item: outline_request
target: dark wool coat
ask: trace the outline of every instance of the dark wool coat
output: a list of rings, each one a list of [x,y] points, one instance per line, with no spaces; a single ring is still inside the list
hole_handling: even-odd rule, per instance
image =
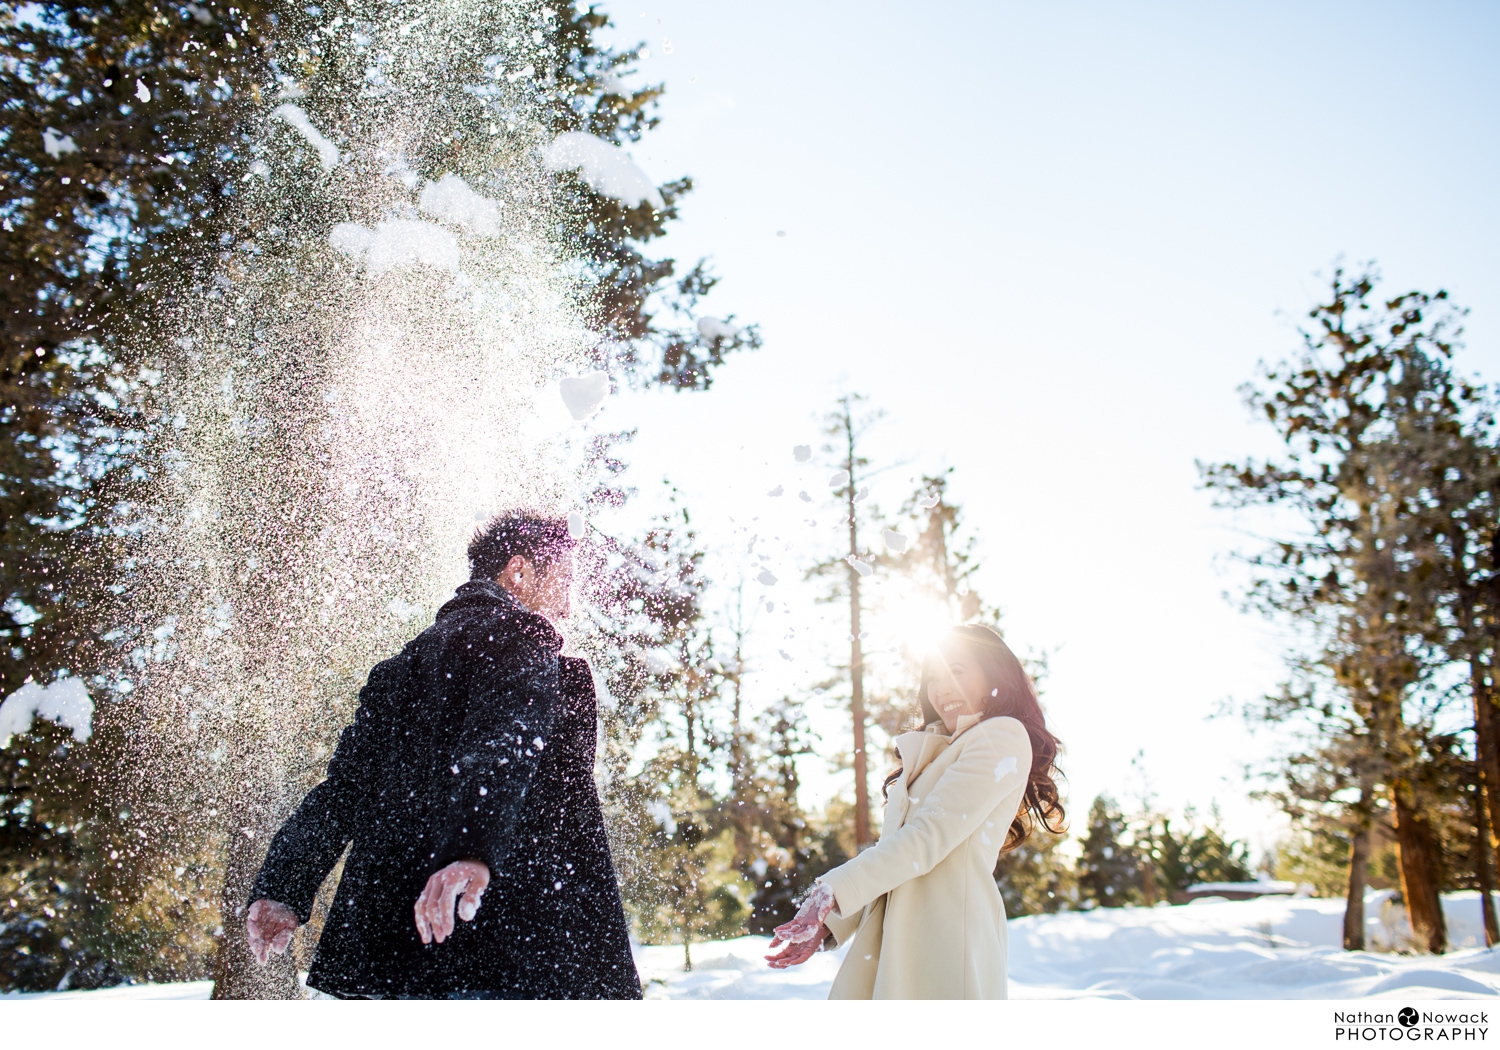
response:
[[[641,998],[594,778],[597,712],[592,676],[586,661],[558,656],[563,641],[543,617],[530,613],[493,581],[471,581],[439,610],[435,624],[371,672],[352,725],[344,730],[324,782],[312,790],[272,842],[250,898],[280,901],[307,921],[317,889],[349,843],[353,842],[307,984],[337,996],[559,998]],[[452,861],[470,858],[487,863],[493,877],[474,922],[460,921],[445,943],[422,946],[415,927],[414,905],[430,875]]]

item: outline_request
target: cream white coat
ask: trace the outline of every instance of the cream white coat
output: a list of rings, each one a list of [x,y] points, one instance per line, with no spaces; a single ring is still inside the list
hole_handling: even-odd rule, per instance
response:
[[[940,724],[896,738],[904,773],[890,788],[879,842],[818,880],[833,889],[838,905],[826,921],[836,945],[854,939],[833,985],[829,998],[870,999],[1002,999],[1006,997],[1006,916],[993,874],[1006,833],[1022,802],[1031,762],[1031,746],[1025,727],[1011,716],[977,720],[967,715],[950,738]]]

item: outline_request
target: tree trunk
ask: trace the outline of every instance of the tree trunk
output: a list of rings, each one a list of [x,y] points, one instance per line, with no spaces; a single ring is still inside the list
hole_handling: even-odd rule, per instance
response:
[[[301,999],[302,993],[290,949],[279,956],[272,956],[264,966],[258,965],[249,949],[246,928],[247,898],[262,860],[268,839],[259,831],[261,806],[236,802],[228,807],[226,861],[220,912],[221,929],[216,934],[217,948],[209,968],[214,985],[213,999]],[[255,833],[253,838],[243,832],[244,827]]]
[[[1481,777],[1481,783],[1475,785],[1474,806],[1476,831],[1474,853],[1479,886],[1486,947],[1491,947],[1500,941],[1500,927],[1497,922],[1492,893],[1494,889],[1493,848],[1486,790]]]
[[[1446,930],[1439,891],[1438,840],[1433,828],[1419,809],[1410,783],[1403,778],[1394,783],[1391,791],[1396,817],[1397,845],[1403,895],[1414,938],[1430,952],[1440,954],[1446,949]]]
[[[861,612],[860,575],[851,562],[848,569],[850,628],[851,717],[853,724],[855,795],[855,835],[856,853],[872,843],[868,781],[868,758],[866,744],[866,715],[864,695]],[[853,558],[859,555],[856,509],[857,482],[854,473],[857,466],[852,416],[846,403],[845,423],[847,440],[846,470],[849,474],[846,501],[848,521],[849,556]]]
[[[1471,688],[1475,714],[1474,725],[1477,761],[1481,783],[1488,807],[1487,824],[1492,829],[1500,826],[1500,735],[1500,718],[1496,717],[1491,684],[1487,677],[1487,669],[1478,658],[1470,658]],[[1489,854],[1488,866],[1494,871],[1495,854],[1492,849]]]
[[[1367,778],[1362,781],[1360,800],[1356,809],[1356,821],[1351,837],[1348,884],[1343,929],[1343,946],[1346,951],[1365,951],[1365,912],[1364,905],[1371,834],[1371,811],[1373,803],[1373,789]]]

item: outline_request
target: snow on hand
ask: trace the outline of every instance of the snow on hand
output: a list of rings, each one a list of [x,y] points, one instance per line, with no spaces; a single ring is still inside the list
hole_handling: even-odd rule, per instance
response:
[[[896,530],[884,529],[881,535],[887,548],[893,552],[900,553],[906,550],[909,542],[906,536]]]
[[[81,679],[66,676],[44,687],[32,681],[26,683],[0,703],[0,749],[7,748],[14,735],[28,733],[32,728],[34,717],[42,717],[72,731],[74,739],[82,744],[91,738],[94,705]]]
[[[311,122],[305,111],[300,107],[290,103],[283,103],[272,111],[271,116],[281,120],[296,130],[319,155],[321,165],[325,172],[331,171],[340,161],[340,152],[336,145],[322,134]],[[138,80],[138,92],[141,86]]]
[[[457,273],[460,259],[457,240],[452,233],[432,223],[421,220],[393,219],[379,222],[373,230],[356,223],[342,222],[335,225],[329,233],[329,244],[336,249],[365,264],[371,272],[381,272],[423,264]]]
[[[455,223],[482,237],[498,237],[500,233],[499,203],[476,193],[459,175],[448,173],[436,182],[428,182],[421,192],[418,202],[420,211],[435,218]]]
[[[559,383],[559,392],[564,402],[574,419],[580,421],[586,420],[598,411],[609,393],[609,377],[604,371],[593,371],[581,377],[562,379]]]
[[[619,201],[630,209],[645,201],[658,210],[665,209],[664,201],[656,187],[623,149],[588,133],[574,131],[560,134],[543,153],[543,163],[550,171],[577,170],[585,182],[597,192]]]
[[[42,133],[44,149],[45,153],[55,159],[65,154],[78,152],[78,147],[71,136],[61,134],[55,128],[48,126]]]
[[[727,321],[712,317],[703,317],[698,319],[696,325],[701,336],[709,340],[724,339],[732,339],[738,336],[740,332],[739,327]]]

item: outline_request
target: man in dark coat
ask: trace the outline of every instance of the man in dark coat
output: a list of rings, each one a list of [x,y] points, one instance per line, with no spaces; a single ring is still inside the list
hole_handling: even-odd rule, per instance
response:
[[[323,782],[313,789],[273,840],[251,894],[248,936],[259,959],[286,949],[296,926],[307,921],[317,889],[349,843],[353,844],[308,977],[309,986],[339,997],[491,998],[640,998],[641,992],[593,775],[598,707],[587,662],[558,655],[564,642],[550,622],[568,616],[573,557],[566,522],[514,514],[493,519],[468,547],[473,577],[438,611],[435,624],[371,672],[352,725],[344,730]]]

